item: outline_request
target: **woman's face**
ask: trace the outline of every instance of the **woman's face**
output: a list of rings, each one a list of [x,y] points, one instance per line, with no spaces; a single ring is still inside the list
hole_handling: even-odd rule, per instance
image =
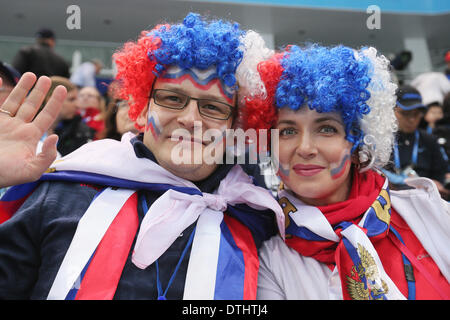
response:
[[[116,126],[118,133],[122,135],[123,134],[129,131],[134,132],[132,133],[137,133],[138,131],[135,127],[134,121],[131,120],[128,115],[129,107],[127,101],[121,101],[117,103],[116,122]]]
[[[80,88],[77,99],[77,107],[81,109],[85,109],[91,107],[96,108],[100,108],[100,95],[97,89],[92,87],[85,87],[81,89]]]
[[[433,124],[443,118],[443,112],[442,107],[438,106],[430,106],[427,111],[425,115],[425,120],[429,123]]]
[[[73,119],[76,114],[77,110],[77,105],[76,103],[78,91],[77,89],[73,89],[73,90],[68,91],[67,95],[62,105],[61,110],[59,115],[60,119],[64,120],[68,120]]]
[[[347,200],[351,185],[351,152],[352,144],[345,139],[346,135],[341,115],[337,112],[319,113],[314,110],[310,110],[307,106],[303,106],[299,110],[295,111],[287,107],[280,109],[278,121],[276,127],[279,131],[279,156],[280,168],[278,172],[285,185],[296,194],[299,199],[308,204],[319,206]]]

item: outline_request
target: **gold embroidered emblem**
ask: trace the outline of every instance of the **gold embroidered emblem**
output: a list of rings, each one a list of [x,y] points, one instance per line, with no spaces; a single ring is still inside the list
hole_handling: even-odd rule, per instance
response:
[[[292,213],[297,211],[296,207],[295,207],[287,197],[283,197],[278,200],[278,201],[283,210],[283,212],[285,216],[285,228],[287,228],[289,226],[290,222],[290,218],[289,213],[293,212]],[[285,236],[286,238],[290,238],[293,236],[289,234],[286,234]]]
[[[357,300],[380,300],[384,299],[384,295],[389,291],[388,287],[385,281],[380,278],[378,268],[373,257],[371,255],[368,250],[358,243],[358,253],[362,263],[352,267],[350,276],[347,276],[347,289],[352,299]]]
[[[388,194],[387,190],[383,189],[382,189],[379,196],[375,202],[373,203],[371,207],[373,208],[378,219],[384,222],[389,225],[391,216],[390,214],[390,210],[391,206],[389,194]],[[387,203],[383,205],[380,201],[382,198]]]

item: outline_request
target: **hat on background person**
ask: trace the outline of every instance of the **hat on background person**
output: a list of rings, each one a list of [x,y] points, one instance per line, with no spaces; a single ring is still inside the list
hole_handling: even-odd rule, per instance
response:
[[[0,61],[0,74],[5,77],[7,81],[11,86],[15,86],[18,82],[21,76],[21,75],[15,68],[10,65]],[[3,78],[4,82],[5,84],[5,78],[4,80]]]
[[[42,28],[36,32],[36,37],[39,39],[55,39],[55,35],[53,31],[50,29],[46,28]]]
[[[396,105],[402,109],[407,111],[419,108],[428,109],[422,102],[422,97],[418,90],[413,87],[408,85],[404,85],[399,87],[396,92],[397,98]]]

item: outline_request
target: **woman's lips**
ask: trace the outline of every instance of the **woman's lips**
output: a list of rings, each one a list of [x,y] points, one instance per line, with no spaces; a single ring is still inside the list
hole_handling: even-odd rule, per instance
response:
[[[296,174],[302,176],[312,176],[317,174],[323,170],[324,168],[323,166],[315,165],[310,165],[298,164],[293,166],[293,169]]]

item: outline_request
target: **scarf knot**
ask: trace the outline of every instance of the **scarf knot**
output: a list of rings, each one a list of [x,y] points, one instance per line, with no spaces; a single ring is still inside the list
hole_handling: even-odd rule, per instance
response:
[[[219,195],[215,195],[207,193],[203,193],[203,199],[205,202],[206,206],[212,209],[213,210],[220,211],[224,211],[227,207],[227,202],[225,198],[223,196]]]

